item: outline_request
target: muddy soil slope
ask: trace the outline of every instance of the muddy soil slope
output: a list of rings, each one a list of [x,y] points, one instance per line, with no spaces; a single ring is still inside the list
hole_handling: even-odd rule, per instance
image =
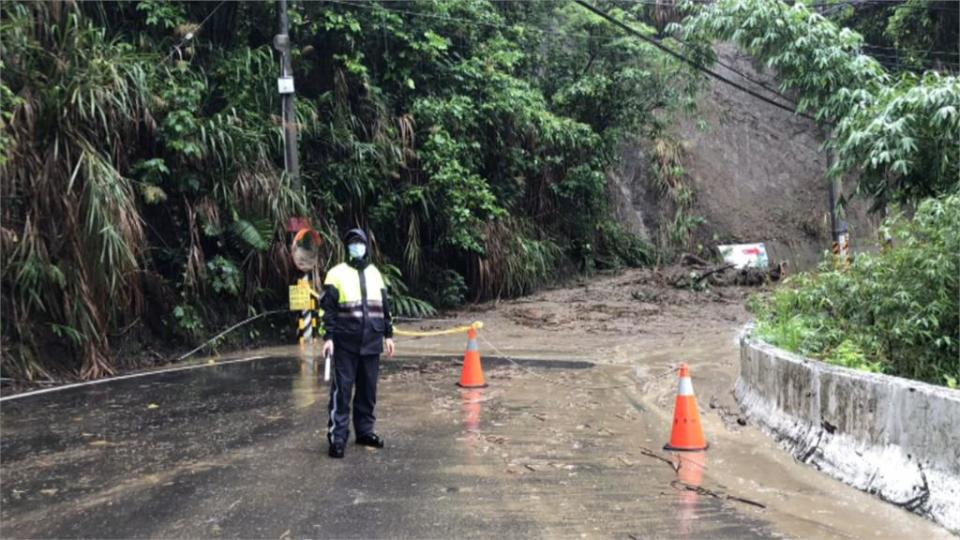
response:
[[[708,246],[718,243],[766,242],[772,261],[788,260],[795,269],[806,269],[815,265],[830,241],[827,182],[827,155],[822,149],[823,134],[812,121],[760,101],[719,81],[711,80],[701,92],[696,113],[688,117],[675,119],[669,134],[682,148],[682,163],[688,184],[697,198],[690,213],[706,220],[697,230],[695,242]],[[623,147],[623,168],[611,177],[611,197],[619,219],[636,233],[655,240],[662,226],[671,222],[674,210],[667,199],[658,195],[652,168],[652,143],[644,142]],[[879,216],[868,214],[866,201],[858,198],[850,201],[846,210],[854,249],[868,249],[872,246]],[[719,45],[716,50],[721,61],[771,88],[779,85],[772,71],[757,68],[751,59],[731,45]],[[718,73],[735,80],[740,76],[719,64],[714,67]],[[844,192],[849,193],[853,186],[847,185]]]

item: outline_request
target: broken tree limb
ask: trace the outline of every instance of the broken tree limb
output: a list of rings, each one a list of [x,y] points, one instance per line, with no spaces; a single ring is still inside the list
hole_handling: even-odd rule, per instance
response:
[[[691,253],[684,253],[681,257],[681,264],[685,266],[703,266],[705,267],[710,266],[710,263],[704,259],[698,256]]]
[[[695,278],[698,282],[711,275],[715,273],[722,272],[735,266],[732,262],[713,269],[707,272],[702,274],[699,278]]]
[[[719,286],[759,286],[772,281],[779,281],[786,273],[786,262],[767,268],[746,267],[737,269],[735,264],[731,263],[701,267],[697,266],[677,266],[664,276],[664,282],[676,288],[690,288],[700,290],[708,285]]]

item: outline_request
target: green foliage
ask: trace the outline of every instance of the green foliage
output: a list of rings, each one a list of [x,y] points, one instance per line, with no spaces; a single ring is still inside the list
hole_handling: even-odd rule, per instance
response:
[[[267,250],[270,245],[269,241],[272,235],[273,224],[266,220],[259,220],[255,223],[242,219],[237,219],[231,226],[231,231],[235,237],[247,246],[256,250],[263,251]]]
[[[202,320],[194,306],[187,304],[176,305],[173,311],[173,315],[178,331],[190,338],[198,338],[202,336],[205,327]]]
[[[388,287],[388,291],[391,304],[392,315],[400,317],[413,317],[417,318],[431,316],[436,314],[436,309],[429,303],[409,295],[407,286],[400,277],[400,270],[392,265],[386,264],[380,266],[385,283]]]
[[[695,200],[695,194],[686,178],[686,174],[682,162],[683,149],[678,141],[662,136],[655,141],[653,155],[654,188],[660,197],[671,205],[673,210],[673,218],[660,228],[660,234],[658,240],[658,252],[662,261],[672,261],[679,253],[691,251],[694,231],[705,222],[705,218],[691,213]]]
[[[435,305],[445,308],[450,308],[458,306],[465,302],[468,289],[465,281],[462,275],[455,271],[447,269],[436,273],[432,279],[430,289],[435,291],[432,297]]]
[[[936,45],[937,31],[937,14],[929,11],[929,1],[915,0],[907,0],[902,6],[898,6],[887,22],[886,34],[891,37],[896,47],[906,50],[905,60],[912,65],[922,65],[926,52],[933,50]]]
[[[138,162],[133,168],[134,175],[139,176],[141,180],[140,186],[140,192],[145,203],[150,205],[162,203],[167,200],[167,194],[160,186],[164,181],[165,178],[170,172],[162,158],[153,158]]]
[[[625,231],[620,224],[612,221],[603,221],[598,225],[599,247],[598,261],[602,262],[602,267],[611,268],[619,268],[624,266],[637,267],[652,264],[654,260],[654,250],[650,245],[638,237]]]
[[[861,346],[857,342],[847,339],[830,352],[829,356],[826,357],[826,361],[838,365],[869,372],[880,373],[883,371],[883,364],[878,361],[869,361]]]
[[[807,0],[807,4],[825,7],[824,14],[839,25],[848,27],[863,35],[868,46],[865,50],[891,71],[934,69],[956,71],[960,60],[957,50],[957,44],[960,39],[960,12],[952,0],[906,0],[902,2],[884,2],[853,4],[830,0],[830,6],[824,6],[824,2]]]
[[[208,274],[214,291],[219,294],[225,294],[231,296],[237,296],[241,288],[241,275],[235,263],[219,255],[207,262]]]
[[[129,161],[134,150],[127,142],[138,137],[150,102],[151,63],[130,44],[112,36],[75,11],[59,12],[53,4],[3,4],[0,31],[3,35],[4,82],[17,97],[4,132],[12,134],[6,146],[2,188],[5,194],[18,194],[18,199],[4,199],[4,223],[16,225],[19,239],[3,268],[4,287],[11,286],[12,294],[5,296],[4,320],[13,322],[12,329],[27,346],[40,337],[33,325],[47,323],[74,329],[85,337],[82,343],[73,342],[73,351],[84,361],[72,367],[88,378],[112,373],[106,336],[111,326],[143,298],[137,278],[142,269],[146,234],[139,213],[135,187],[121,164]]]
[[[685,67],[569,4],[454,0],[403,3],[292,3],[291,9],[302,185],[284,176],[276,77],[278,58],[271,44],[276,14],[274,4],[239,3],[215,11],[205,2],[140,2],[2,2],[3,69],[0,151],[4,193],[17,194],[3,205],[5,249],[3,331],[32,352],[66,336],[75,354],[49,369],[94,377],[113,372],[110,331],[137,320],[158,300],[177,303],[173,318],[183,340],[196,340],[204,328],[250,309],[271,309],[293,277],[283,227],[290,216],[310,216],[324,237],[319,260],[328,267],[340,258],[339,230],[357,225],[367,228],[389,272],[398,314],[423,316],[434,310],[415,296],[426,296],[440,304],[528,293],[560,276],[574,259],[584,269],[649,262],[649,248],[609,222],[605,179],[626,137],[658,135],[668,114],[690,106],[697,78]],[[27,377],[47,371],[26,353],[27,360],[3,363]]]
[[[960,79],[942,76],[934,72],[928,72],[920,78],[907,74],[894,84],[878,89],[872,102],[853,109],[839,121],[834,131],[838,158],[834,168],[838,171],[859,171],[858,191],[874,197],[877,207],[891,201],[919,201],[924,198],[960,190],[960,128]]]
[[[15,95],[7,85],[0,81],[0,168],[9,160],[8,155],[12,148],[13,144],[12,138],[9,134],[7,127],[13,117],[13,110],[22,103],[22,99]],[[5,66],[2,60],[0,60],[0,71],[4,70]]]
[[[529,293],[553,280],[563,252],[551,239],[533,239],[536,235],[536,228],[528,222],[510,217],[488,223],[484,231],[487,248],[483,256],[475,259],[472,276],[480,295],[487,297],[515,296]]]
[[[891,75],[874,58],[861,53],[863,37],[847,28],[841,29],[801,3],[790,6],[778,0],[721,0],[703,9],[679,28],[684,39],[695,41],[733,40],[756,58],[777,70],[782,89],[796,95],[798,112],[811,112],[823,125],[836,124],[829,146],[835,150],[837,158],[830,172],[835,175],[854,174],[858,177],[858,190],[874,197],[878,206],[891,202],[918,202],[925,197],[957,191],[960,186],[960,148],[955,142],[960,139],[960,84],[955,76],[943,76],[930,72],[919,78],[911,74]],[[706,59],[713,59],[712,49],[704,48],[698,52]]]
[[[827,261],[817,273],[795,275],[770,297],[753,299],[752,308],[758,316],[758,336],[780,347],[843,365],[923,380],[936,384],[948,384],[960,377],[960,262],[960,194],[923,201],[912,220],[900,216],[888,221],[883,232],[893,238],[893,245],[876,254],[859,254],[848,268],[840,261]]]
[[[185,10],[182,5],[172,2],[160,0],[145,0],[138,3],[136,9],[146,14],[146,24],[152,27],[156,27],[164,29],[171,29],[183,24],[186,20]]]

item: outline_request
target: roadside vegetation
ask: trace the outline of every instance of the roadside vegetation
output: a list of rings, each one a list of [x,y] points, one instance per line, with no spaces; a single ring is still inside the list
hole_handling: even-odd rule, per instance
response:
[[[855,195],[871,197],[877,209],[896,203],[910,210],[885,222],[880,254],[860,253],[849,263],[828,256],[818,272],[796,275],[769,297],[753,299],[758,336],[786,349],[845,366],[903,376],[957,388],[960,373],[960,194],[960,80],[931,71],[918,75],[909,71],[890,73],[874,57],[862,54],[863,36],[837,27],[802,4],[788,5],[763,0],[719,0],[685,22],[682,32],[686,38],[733,40],[759,60],[776,68],[781,76],[782,90],[795,97],[798,111],[811,114],[832,134],[825,145],[836,155],[830,175],[853,177],[856,181]],[[908,9],[922,21],[924,13],[911,1]],[[915,46],[914,57],[919,58],[921,47]]]
[[[697,78],[691,70],[570,4],[547,2],[296,2],[290,5],[303,187],[284,177],[276,80],[280,58],[271,44],[277,27],[277,5],[263,2],[144,2],[3,2],[0,6],[2,41],[2,272],[3,376],[26,380],[73,373],[89,379],[117,371],[117,347],[145,342],[196,343],[226,323],[284,305],[286,287],[294,278],[283,227],[290,216],[308,215],[324,237],[322,267],[337,256],[339,230],[358,225],[371,230],[375,257],[387,270],[400,314],[416,316],[466,301],[527,293],[565,275],[651,262],[654,249],[612,220],[607,204],[607,174],[625,137],[656,139],[673,112],[691,109]],[[631,6],[638,25],[652,35],[643,6]]]
[[[676,114],[694,114],[702,73],[571,2],[418,1],[406,2],[296,2],[290,7],[302,171],[298,184],[284,175],[277,89],[276,4],[257,2],[174,2],[147,0],[139,2],[0,2],[0,128],[2,292],[2,375],[24,381],[71,374],[93,379],[124,368],[117,348],[153,342],[192,344],[234,320],[284,306],[286,286],[294,280],[284,227],[290,216],[308,215],[323,237],[321,266],[338,257],[338,232],[351,225],[370,229],[375,257],[385,270],[401,313],[414,316],[468,301],[526,294],[563,276],[666,261],[686,248],[702,219],[690,213],[694,197],[683,177],[681,146],[667,129]],[[871,198],[878,209],[897,202],[909,209],[957,190],[960,93],[956,76],[891,70],[861,51],[862,39],[798,4],[750,0],[672,5],[598,0],[595,6],[705,65],[713,61],[712,43],[731,40],[781,74],[782,89],[800,112],[815,116],[829,134],[835,174],[857,177],[857,195]],[[656,190],[677,210],[653,246],[624,231],[608,206],[608,174],[617,166],[622,143],[639,139],[649,144]],[[913,37],[930,19],[915,5],[909,14],[883,13],[891,37],[921,63],[950,31],[938,29],[933,42]]]
[[[832,257],[823,263],[819,271],[795,276],[767,297],[755,297],[751,306],[757,317],[756,335],[772,344],[803,355],[815,357],[843,366],[906,377],[957,388],[960,380],[960,244],[960,195],[950,195],[939,199],[929,199],[921,203],[912,218],[900,215],[887,221],[881,232],[885,239],[879,253],[860,253],[849,262]]]

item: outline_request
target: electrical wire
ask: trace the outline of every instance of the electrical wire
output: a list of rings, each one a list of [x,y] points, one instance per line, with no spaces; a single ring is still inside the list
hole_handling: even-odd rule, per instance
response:
[[[198,24],[196,29],[188,33],[175,45],[173,47],[170,52],[162,61],[158,63],[158,66],[165,63],[186,43],[194,38],[208,20],[218,11],[220,7],[227,3],[228,0],[221,0],[207,16]]]
[[[797,101],[762,81],[758,81],[737,68],[718,59],[714,62],[778,99],[784,103],[776,103],[774,99],[767,98],[739,85],[680,54],[670,50],[674,57],[720,80],[782,109],[796,114]],[[388,8],[367,3],[338,0],[321,0],[327,3],[368,10],[378,9],[389,12],[417,17],[509,30],[516,30],[516,27],[503,24],[401,9]],[[523,28],[542,34],[576,38],[595,41],[615,41],[620,38],[603,38],[599,36],[582,35],[547,30],[529,26]],[[642,35],[630,28],[628,32],[667,52],[667,48],[659,41]],[[493,0],[498,2],[551,1],[556,0]],[[416,0],[383,0],[383,3],[406,3]],[[627,0],[637,4],[648,3],[655,5],[656,1],[638,0]],[[816,120],[813,116],[803,113],[798,114],[808,119]],[[902,71],[920,72],[903,67]],[[690,46],[687,42],[677,39],[682,44]]]
[[[487,338],[484,333],[479,333],[478,337],[493,351],[497,358],[501,358],[506,360],[517,368],[552,385],[561,386],[589,391],[609,390],[634,387],[639,384],[652,382],[663,378],[679,371],[679,367],[672,367],[658,374],[653,375],[632,380],[631,382],[619,384],[598,386],[586,386],[580,383],[573,383],[552,378],[542,374],[523,365],[517,360],[499,350],[494,343]]]
[[[775,107],[807,119],[830,126],[831,122],[818,120],[810,114],[797,112],[795,107],[789,106],[796,104],[792,99],[763,84],[748,77],[741,72],[725,64],[720,64],[753,83],[762,87],[787,102],[786,104],[773,100],[719,74],[650,37],[645,36],[635,29],[613,18],[606,13],[581,0],[575,0],[576,3],[596,14],[624,30],[629,34],[647,42],[671,56],[712,77],[728,85]],[[391,9],[380,6],[379,9],[407,15],[511,30],[516,30],[516,27],[506,25],[407,10]],[[578,35],[535,28],[525,27],[531,30],[546,35],[552,35],[600,40],[605,39],[598,36]],[[349,2],[338,0],[320,0],[328,3],[369,10],[377,7],[369,4]],[[705,3],[713,3],[713,0],[696,0]],[[403,2],[408,0],[388,0],[396,2]],[[503,2],[517,0],[498,0]],[[619,38],[607,40],[615,41]]]
[[[179,362],[201,350],[230,332],[257,319],[270,315],[290,312],[286,309],[279,309],[277,310],[267,311],[248,318],[233,325],[201,344],[201,345],[177,358],[174,362]]]
[[[814,9],[820,8],[833,9],[845,6],[855,7],[860,6],[879,6],[884,5],[890,7],[898,6],[906,3],[906,0],[846,0],[836,2],[812,4],[808,5],[809,8]],[[925,6],[927,10],[948,13],[956,12],[960,7],[960,0],[949,0],[958,5],[957,8],[951,8],[947,6],[929,5]],[[948,0],[939,0],[943,2]]]
[[[775,88],[773,88],[765,83],[754,79],[737,68],[717,58],[714,63],[728,70],[753,84],[765,90],[769,93],[795,107],[798,105],[795,100],[787,96]],[[693,48],[693,46],[687,42],[682,40],[675,36],[672,38],[686,47]],[[633,19],[637,20],[635,15]],[[661,42],[661,40],[656,41]]]
[[[573,0],[579,5],[590,11],[632,35],[651,44],[665,53],[722,82],[773,106],[808,119],[816,121],[815,117],[805,113],[799,113],[792,107],[769,98],[723,76],[654,39],[647,37],[635,29],[618,20],[601,10],[582,0]]]
[[[718,61],[718,64],[753,84],[762,88],[785,102],[776,101],[733,81],[663,44],[659,41],[644,35],[635,29],[613,18],[604,12],[595,8],[581,0],[575,0],[577,3],[624,30],[629,34],[651,44],[671,56],[710,76],[755,98],[788,112],[816,122],[816,118],[809,114],[796,112],[797,103],[789,97],[759,81],[755,80],[731,65]],[[386,8],[379,6],[381,10],[413,16],[510,30],[515,30],[515,27],[501,24],[399,9]],[[535,28],[525,27],[541,34],[599,40],[599,36],[578,35]],[[321,0],[328,3],[369,10],[379,8],[374,5],[336,0]],[[403,2],[407,0],[387,0],[394,2]],[[500,0],[504,1],[518,1],[516,0]],[[681,41],[685,45],[689,45]]]
[[[861,47],[863,48],[894,51],[900,52],[905,50],[901,48],[867,44],[865,44]],[[922,51],[929,54],[951,55],[956,56],[960,56],[960,52],[956,51],[936,50],[932,50],[928,51]]]

